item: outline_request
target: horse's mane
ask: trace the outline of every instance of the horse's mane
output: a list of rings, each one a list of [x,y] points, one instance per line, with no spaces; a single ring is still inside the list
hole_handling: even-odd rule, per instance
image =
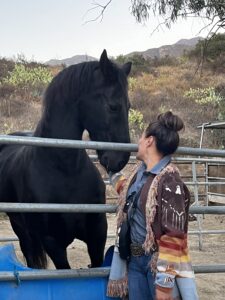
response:
[[[44,98],[44,106],[47,106],[59,92],[61,96],[60,101],[65,101],[72,96],[74,100],[82,93],[88,90],[93,72],[98,66],[98,61],[92,62],[86,62],[71,66],[63,70],[57,75],[53,79],[46,90]]]
[[[66,68],[53,78],[52,82],[49,85],[46,91],[44,98],[44,106],[48,106],[49,101],[50,103],[57,93],[60,93],[61,96],[60,101],[65,101],[72,98],[75,99],[80,95],[83,94],[89,90],[91,84],[93,83],[92,78],[94,71],[99,68],[99,61],[93,61],[91,62],[84,62],[79,64],[73,65],[67,68]],[[126,89],[127,83],[127,78],[118,66],[115,63],[111,62],[110,71],[108,74],[108,78],[105,78],[107,82],[111,82],[118,81],[122,88]]]

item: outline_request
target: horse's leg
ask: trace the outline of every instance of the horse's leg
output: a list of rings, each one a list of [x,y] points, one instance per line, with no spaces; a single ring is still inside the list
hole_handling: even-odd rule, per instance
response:
[[[90,216],[89,217],[88,228],[88,232],[87,247],[91,262],[91,267],[99,267],[102,265],[104,256],[104,251],[107,235],[107,224],[106,215],[104,214],[98,214]]]
[[[43,240],[43,242],[45,250],[53,262],[56,268],[59,269],[70,269],[70,266],[67,257],[66,246],[64,246],[60,245],[54,237],[50,236],[45,236]]]

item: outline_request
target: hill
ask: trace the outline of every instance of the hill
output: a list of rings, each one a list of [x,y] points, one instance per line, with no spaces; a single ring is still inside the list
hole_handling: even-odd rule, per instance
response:
[[[87,61],[93,61],[97,60],[97,59],[91,56],[85,55],[76,55],[72,57],[59,60],[60,59],[52,59],[44,63],[47,65],[53,66],[60,65],[64,65],[69,66],[75,64],[76,64]]]
[[[179,57],[183,55],[186,52],[193,49],[196,45],[198,41],[204,39],[201,37],[195,37],[197,38],[187,39],[182,39],[177,42],[174,44],[170,45],[166,45],[156,48],[152,48],[145,51],[138,51],[132,52],[126,55],[128,57],[132,56],[135,54],[142,55],[145,59],[150,58],[159,58],[159,59],[166,56],[175,57]]]
[[[179,57],[183,55],[185,51],[188,51],[193,49],[198,42],[198,41],[204,39],[200,37],[194,37],[196,38],[188,39],[182,39],[175,43],[176,44],[169,45],[165,45],[158,48],[152,48],[145,51],[137,51],[124,55],[127,57],[129,57],[135,54],[137,54],[141,55],[145,58],[156,58],[154,57],[161,58],[167,56],[175,57]],[[69,58],[61,59],[62,60],[56,59],[52,59],[44,63],[47,65],[53,66],[60,65],[64,65],[69,66],[75,64],[81,63],[81,62],[98,60],[97,58],[87,55],[76,55]]]

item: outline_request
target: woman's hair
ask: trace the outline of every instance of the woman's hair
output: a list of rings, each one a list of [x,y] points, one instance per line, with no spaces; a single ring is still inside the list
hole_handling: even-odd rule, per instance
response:
[[[179,136],[178,131],[179,131],[184,128],[184,124],[183,122],[178,116],[173,114],[172,112],[168,111],[168,112],[161,114],[158,116],[156,121],[150,123],[145,131],[145,137],[154,136],[156,141],[156,146],[159,152],[163,154],[163,155],[167,155],[171,154],[175,152],[179,144]]]

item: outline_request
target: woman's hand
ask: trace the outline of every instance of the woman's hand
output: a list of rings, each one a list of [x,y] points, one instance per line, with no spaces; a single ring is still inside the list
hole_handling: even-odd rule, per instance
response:
[[[156,298],[154,299],[159,300],[173,300],[172,293],[172,289],[170,288],[165,288],[157,286],[156,287]]]

